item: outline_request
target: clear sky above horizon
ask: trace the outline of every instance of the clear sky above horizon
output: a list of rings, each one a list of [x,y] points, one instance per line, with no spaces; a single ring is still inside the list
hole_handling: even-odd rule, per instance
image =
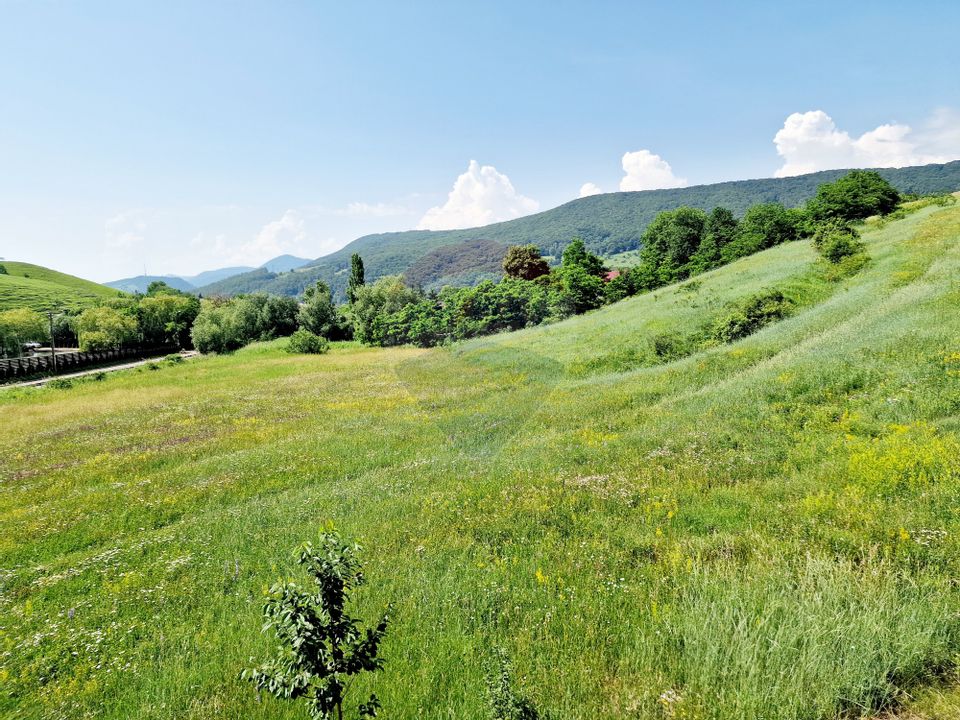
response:
[[[165,2],[6,2],[0,11],[0,258],[33,262],[100,281],[138,274],[189,274],[229,265],[257,265],[282,252],[318,258],[369,232],[473,226],[547,209],[585,194],[792,174],[833,167],[906,165],[960,159],[960,2],[768,3],[489,2],[483,3]]]

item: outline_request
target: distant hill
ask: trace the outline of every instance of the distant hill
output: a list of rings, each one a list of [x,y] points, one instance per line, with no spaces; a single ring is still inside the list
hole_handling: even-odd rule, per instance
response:
[[[63,309],[78,309],[94,304],[100,300],[119,297],[122,293],[115,289],[44,267],[27,263],[8,261],[1,261],[0,266],[5,267],[6,273],[0,273],[0,310],[25,307],[40,311]]]
[[[107,282],[106,286],[132,293],[136,292],[145,293],[151,282],[162,281],[172,287],[185,292],[192,292],[204,287],[222,282],[239,275],[253,273],[253,277],[258,278],[262,276],[262,271],[269,273],[277,273],[286,272],[304,266],[312,261],[308,259],[285,254],[271,259],[258,268],[247,266],[234,266],[205,271],[192,276],[176,275],[153,276],[143,275]]]
[[[404,280],[410,287],[420,287],[427,291],[440,288],[446,285],[461,286],[473,285],[484,279],[496,279],[502,276],[502,262],[508,248],[507,245],[489,240],[479,239],[436,248],[424,255],[405,271]]]
[[[154,282],[159,281],[166,283],[170,287],[183,291],[192,291],[196,288],[193,284],[182,278],[177,276],[162,276],[140,275],[137,276],[104,283],[105,286],[130,293],[146,293],[149,285]]]
[[[236,275],[254,270],[252,266],[236,266],[234,267],[227,267],[213,270],[205,271],[193,276],[178,276],[187,282],[194,288],[216,282]]]
[[[304,266],[312,261],[307,258],[302,258],[287,254],[275,257],[259,267],[273,273],[286,272]]]
[[[201,293],[229,295],[259,291],[296,296],[318,279],[328,282],[338,297],[343,299],[351,253],[359,253],[363,258],[368,280],[391,274],[403,274],[428,253],[438,248],[478,240],[487,240],[506,244],[536,243],[544,254],[557,255],[573,237],[580,236],[592,251],[607,255],[638,249],[642,232],[660,211],[686,205],[708,210],[721,204],[739,215],[752,205],[761,202],[780,202],[789,207],[799,206],[815,194],[816,188],[845,174],[849,170],[832,170],[786,178],[772,178],[736,181],[674,189],[602,194],[574,200],[556,208],[522,218],[471,229],[443,231],[412,231],[376,234],[358,238],[340,250],[287,273],[277,273],[261,269],[200,288]],[[881,174],[904,193],[946,192],[960,189],[960,160],[946,164],[879,170]]]

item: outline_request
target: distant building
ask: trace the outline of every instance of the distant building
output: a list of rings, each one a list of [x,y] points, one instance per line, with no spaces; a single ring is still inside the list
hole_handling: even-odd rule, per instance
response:
[[[611,270],[604,274],[603,279],[606,283],[620,276],[621,272],[618,270]]]

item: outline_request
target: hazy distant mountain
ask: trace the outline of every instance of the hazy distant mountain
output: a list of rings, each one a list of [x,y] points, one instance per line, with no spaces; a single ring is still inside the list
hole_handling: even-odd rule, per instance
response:
[[[302,258],[286,254],[271,259],[259,267],[273,273],[277,273],[286,272],[303,266],[311,262],[311,259]],[[212,280],[210,282],[216,282]]]
[[[287,272],[313,262],[309,259],[284,254],[269,260],[258,268],[247,266],[234,266],[205,271],[191,276],[182,276],[170,275],[158,276],[142,275],[104,283],[108,287],[132,293],[136,292],[145,293],[150,282],[161,281],[176,289],[191,292],[208,285],[221,282],[235,276],[256,271],[264,271],[270,273],[278,273]]]
[[[170,287],[183,291],[193,291],[196,286],[181,277],[169,275],[167,276],[159,276],[141,275],[138,276],[102,283],[106,286],[130,293],[146,293],[148,287],[152,282],[159,281],[165,282]]]
[[[234,267],[227,267],[213,270],[205,271],[193,276],[179,276],[193,286],[198,287],[223,280],[230,277],[256,269],[249,266],[236,266]]]

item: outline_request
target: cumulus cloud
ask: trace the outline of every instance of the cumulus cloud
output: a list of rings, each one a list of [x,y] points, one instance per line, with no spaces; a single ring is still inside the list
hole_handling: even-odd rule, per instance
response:
[[[591,182],[587,182],[582,185],[579,192],[579,197],[582,198],[602,193],[601,188],[597,185]]]
[[[303,217],[295,210],[289,209],[280,218],[264,225],[254,238],[233,249],[229,261],[240,264],[259,265],[278,255],[289,253],[295,254],[304,252],[307,236],[306,225]],[[226,244],[222,235],[211,238],[200,235],[201,240],[206,239],[212,243],[213,248],[222,251],[226,250]]]
[[[919,133],[906,124],[883,124],[856,137],[838,128],[833,119],[822,110],[791,114],[774,137],[775,146],[784,163],[775,173],[775,177],[785,177],[822,170],[855,167],[898,167],[946,162],[960,157],[960,119],[953,110],[940,109]]]
[[[417,229],[440,230],[474,227],[515,218],[535,212],[539,209],[539,203],[518,193],[507,176],[499,172],[492,166],[481,166],[471,159],[467,171],[457,178],[445,204],[429,209],[418,224]]]
[[[675,176],[670,165],[658,155],[644,149],[638,151],[625,153],[622,158],[622,166],[625,174],[620,182],[620,191],[637,191],[668,188],[684,187],[687,183],[686,179]]]

